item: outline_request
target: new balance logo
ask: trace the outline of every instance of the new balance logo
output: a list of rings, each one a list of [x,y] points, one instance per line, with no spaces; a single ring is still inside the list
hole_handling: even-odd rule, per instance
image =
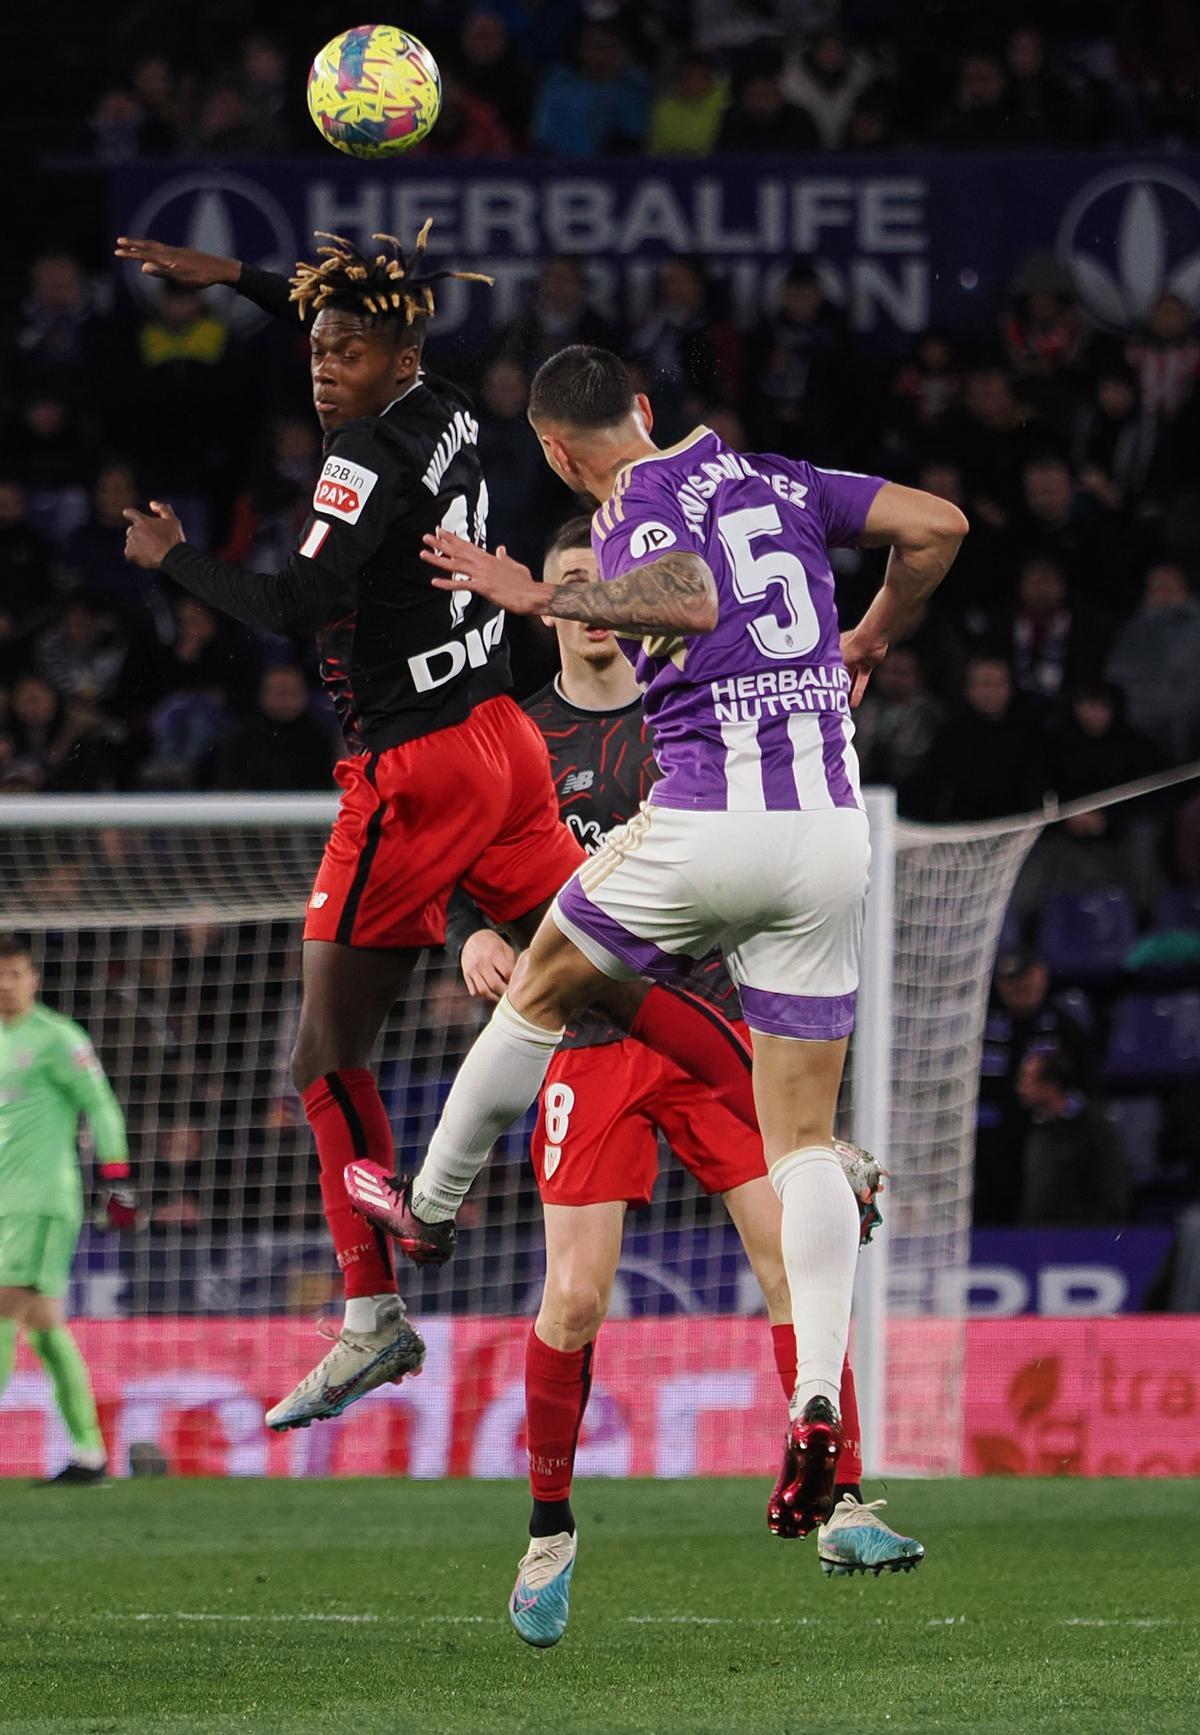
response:
[[[328,901],[329,893],[320,891],[314,893],[310,900],[310,907],[317,909],[322,909]]]
[[[569,773],[564,779],[561,790],[563,796],[584,792],[592,788],[595,780],[594,770],[588,769]]]

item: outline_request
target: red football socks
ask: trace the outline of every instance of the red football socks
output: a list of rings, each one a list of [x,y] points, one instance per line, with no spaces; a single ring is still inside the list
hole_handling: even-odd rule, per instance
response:
[[[843,1434],[843,1445],[837,1466],[838,1488],[856,1490],[862,1479],[861,1429],[853,1371],[847,1357],[842,1370],[839,1405]],[[790,1323],[771,1325],[772,1348],[779,1377],[786,1399],[790,1403],[795,1387],[797,1360],[794,1328]]]
[[[861,1429],[853,1371],[847,1358],[843,1367],[840,1391],[840,1414],[843,1432],[843,1444],[837,1467],[837,1483],[839,1491],[848,1488],[857,1490],[863,1476]]]
[[[573,1529],[569,1503],[577,1441],[590,1390],[594,1342],[576,1351],[559,1351],[544,1343],[531,1326],[527,1341],[525,1369],[526,1431],[531,1491],[534,1499],[534,1525],[530,1534],[553,1534],[562,1529]]]
[[[714,1097],[754,1131],[758,1129],[752,1086],[752,1051],[740,1034],[718,1010],[681,989],[652,985],[630,1026],[630,1035],[666,1058],[713,1091]]]
[[[302,1092],[303,1107],[317,1145],[324,1212],[343,1277],[347,1299],[384,1294],[397,1288],[387,1240],[353,1209],[346,1193],[343,1176],[344,1166],[356,1159],[374,1160],[390,1173],[395,1159],[390,1125],[373,1075],[366,1068],[328,1072]]]

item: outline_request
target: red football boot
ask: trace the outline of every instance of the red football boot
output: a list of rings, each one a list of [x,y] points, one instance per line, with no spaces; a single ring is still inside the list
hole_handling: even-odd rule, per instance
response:
[[[803,1537],[828,1518],[832,1510],[837,1464],[844,1440],[839,1416],[830,1401],[820,1396],[808,1400],[800,1418],[790,1424],[786,1439],[783,1466],[768,1503],[767,1520],[770,1533],[785,1538]]]
[[[411,1262],[417,1265],[444,1264],[451,1258],[457,1239],[457,1231],[453,1219],[429,1224],[414,1214],[411,1204],[412,1183],[408,1178],[389,1176],[380,1164],[364,1160],[351,1162],[344,1168],[344,1181],[348,1197],[355,1210],[368,1221],[388,1234]]]

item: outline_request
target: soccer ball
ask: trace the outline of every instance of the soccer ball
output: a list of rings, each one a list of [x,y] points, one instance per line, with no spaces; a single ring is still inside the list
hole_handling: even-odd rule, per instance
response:
[[[441,76],[434,58],[416,37],[392,25],[365,25],[349,29],[329,42],[316,56],[307,80],[307,104],[313,121],[326,140],[338,150],[360,158],[377,158],[397,154],[420,142],[429,134],[439,115],[442,98]]]

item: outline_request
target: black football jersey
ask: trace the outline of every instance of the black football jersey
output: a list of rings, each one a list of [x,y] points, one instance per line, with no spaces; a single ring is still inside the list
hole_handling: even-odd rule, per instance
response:
[[[598,853],[607,832],[631,819],[660,774],[653,755],[653,735],[646,722],[640,697],[616,711],[598,711],[573,705],[562,693],[559,677],[526,701],[523,706],[545,738],[561,815],[588,854]],[[716,952],[700,963],[684,984],[733,1019],[742,1017],[737,994]],[[600,1013],[583,1013],[568,1030],[564,1047],[593,1046],[623,1040],[626,1034]],[[467,936],[485,924],[481,914],[463,893],[456,893],[451,906],[447,945],[459,952]]]
[[[217,560],[184,543],[171,549],[161,569],[214,606],[263,631],[316,633],[324,682],[333,697],[349,751],[385,749],[464,721],[476,704],[510,687],[503,615],[489,602],[466,591],[451,593],[433,588],[434,570],[420,558],[425,533],[441,527],[485,544],[488,498],[477,451],[478,428],[469,399],[450,383],[425,372],[380,414],[345,425],[327,438],[311,509],[295,553],[279,573],[260,573]],[[239,290],[276,316],[289,316],[287,280],[243,266]]]
[[[425,533],[442,527],[483,545],[486,539],[487,494],[476,447],[478,426],[467,399],[447,383],[426,375],[381,415],[346,425],[330,438],[298,552],[336,581],[336,597],[318,633],[322,677],[336,704],[348,743],[379,750],[463,721],[475,705],[510,686],[503,616],[493,604],[466,591],[451,593],[433,588],[434,570],[420,558]]]

